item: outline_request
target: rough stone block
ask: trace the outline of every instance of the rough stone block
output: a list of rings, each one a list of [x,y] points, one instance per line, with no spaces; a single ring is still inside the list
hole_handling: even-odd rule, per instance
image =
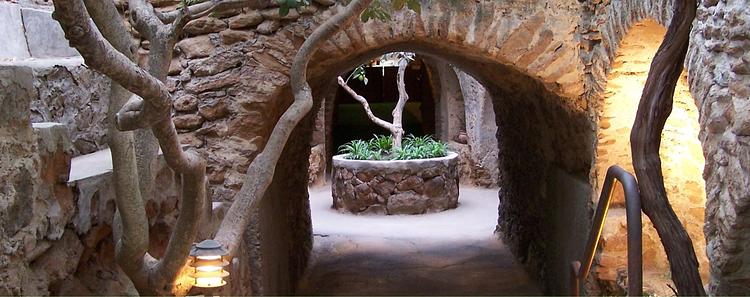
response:
[[[37,58],[66,57],[71,57],[78,56],[78,52],[73,48],[70,47],[68,42],[65,38],[64,33],[60,26],[52,17],[50,11],[24,8],[21,11],[29,49],[32,57]]]
[[[3,38],[3,45],[0,49],[0,58],[29,58],[31,55],[28,48],[24,31],[20,6],[12,4],[0,3],[0,34]]]

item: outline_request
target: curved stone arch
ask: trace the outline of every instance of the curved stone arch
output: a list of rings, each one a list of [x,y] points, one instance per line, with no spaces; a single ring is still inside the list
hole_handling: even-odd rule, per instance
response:
[[[366,23],[356,22],[323,46],[315,55],[310,71],[320,75],[321,71],[342,72],[365,60],[374,51],[387,52],[397,48],[409,48],[415,51],[440,52],[440,56],[453,56],[453,60],[461,64],[460,60],[471,60],[479,63],[503,65],[540,81],[551,91],[566,98],[578,98],[583,92],[580,83],[583,68],[578,57],[577,44],[572,33],[577,25],[569,20],[577,18],[577,12],[572,1],[568,5],[556,4],[562,8],[559,13],[552,13],[537,6],[527,7],[522,3],[503,4],[492,1],[452,4],[448,1],[433,1],[423,6],[420,14],[405,10],[392,13],[393,20],[388,22],[372,21]],[[342,6],[335,6],[316,16],[316,20],[323,20],[339,12]],[[521,13],[509,13],[516,8]],[[342,59],[350,62],[341,64]]]
[[[309,76],[316,97],[322,96],[332,79],[355,66],[387,52],[408,51],[444,61],[456,66],[479,80],[492,95],[497,125],[502,133],[498,133],[500,165],[502,173],[498,228],[513,252],[543,284],[547,293],[568,294],[569,262],[582,251],[588,227],[591,191],[590,179],[595,141],[594,119],[589,102],[584,99],[583,68],[574,34],[579,5],[576,1],[535,6],[523,1],[501,3],[496,1],[462,2],[460,10],[445,0],[424,4],[420,15],[410,11],[400,11],[393,14],[393,21],[386,23],[375,21],[354,23],[320,49],[309,65]],[[316,24],[341,10],[340,5],[316,14],[306,25],[308,34]],[[282,160],[300,159],[305,154],[286,153]],[[301,139],[308,133],[302,126],[291,139]],[[287,151],[295,150],[297,144],[291,144]],[[320,106],[320,99],[316,99],[316,106]]]
[[[593,101],[600,102],[607,80],[607,76],[612,66],[622,40],[628,33],[634,24],[650,19],[665,27],[669,25],[672,15],[672,5],[675,0],[618,0],[614,1],[587,1],[582,4],[581,20],[578,33],[580,37],[580,55],[585,66],[587,96],[593,97]]]
[[[411,51],[451,63],[479,80],[492,96],[498,126],[503,133],[498,133],[500,165],[503,175],[498,227],[513,252],[544,285],[547,293],[568,294],[569,261],[579,256],[588,230],[596,132],[596,109],[601,93],[596,87],[596,76],[610,68],[609,53],[601,42],[586,50],[583,43],[581,24],[591,27],[592,18],[581,18],[589,2],[561,1],[540,4],[535,1],[459,1],[460,8],[452,7],[449,0],[424,1],[420,15],[410,11],[395,12],[391,22],[356,22],[332,39],[316,53],[308,69],[317,111],[333,78],[351,68],[381,54],[394,51]],[[296,172],[306,167],[312,121],[308,120],[295,130],[280,162],[264,203],[273,209],[288,208],[288,203],[308,203],[305,195],[292,193],[292,189],[304,191],[307,179],[306,173]],[[336,5],[293,23],[285,38],[270,44],[271,54],[258,54],[262,65],[283,75],[289,67],[273,61],[275,48],[294,50],[305,38],[293,32],[309,33],[321,22],[342,9]],[[305,256],[289,256],[271,267],[261,265],[265,293],[283,292],[272,288],[293,279],[304,265]],[[304,220],[304,208],[289,208],[303,219],[293,219],[287,224],[304,226],[275,240],[284,245],[296,238],[302,240],[288,251],[303,254],[310,252],[309,212]],[[261,254],[276,263],[281,254],[264,241]],[[282,79],[273,97],[287,103],[291,94],[282,90],[288,80]],[[645,16],[650,6],[628,1],[629,6]],[[260,224],[261,233],[279,233],[283,227],[273,227],[269,224]],[[264,212],[258,220],[272,222],[272,215]],[[590,62],[592,58],[597,64],[595,72]],[[612,37],[613,43],[619,43],[620,38]]]

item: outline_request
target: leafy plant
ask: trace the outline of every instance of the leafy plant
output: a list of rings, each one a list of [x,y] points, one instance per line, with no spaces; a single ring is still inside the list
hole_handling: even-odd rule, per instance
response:
[[[289,14],[290,9],[294,8],[295,9],[305,6],[311,5],[309,0],[276,0],[279,5],[279,15],[283,17]]]
[[[375,135],[369,142],[370,149],[374,152],[379,153],[377,154],[385,155],[389,154],[393,147],[393,140],[390,136],[382,135]]]
[[[423,136],[419,137],[411,135],[407,136],[404,140],[401,148],[392,151],[393,147],[393,141],[390,136],[380,135],[374,135],[374,137],[368,141],[360,140],[354,140],[339,147],[339,152],[348,154],[345,158],[355,160],[406,160],[436,158],[446,156],[448,153],[447,144],[441,141],[435,139],[430,136]]]
[[[362,140],[353,140],[339,147],[339,152],[347,154],[347,159],[360,160],[369,160],[373,159],[374,155],[370,148],[369,143]]]
[[[368,84],[368,78],[366,77],[365,66],[366,65],[358,65],[360,66],[356,67],[346,80],[347,83],[351,78],[354,78],[362,82],[366,85]]]

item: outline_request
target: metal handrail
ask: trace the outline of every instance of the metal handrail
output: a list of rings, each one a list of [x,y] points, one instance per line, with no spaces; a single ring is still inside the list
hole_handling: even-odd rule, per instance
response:
[[[580,283],[587,278],[591,268],[597,249],[614,190],[615,182],[619,182],[622,186],[625,194],[627,229],[628,286],[628,296],[643,296],[642,286],[643,278],[642,245],[641,201],[637,182],[634,176],[620,167],[615,165],[608,169],[595,215],[587,247],[582,261],[572,261],[572,295],[580,296]]]

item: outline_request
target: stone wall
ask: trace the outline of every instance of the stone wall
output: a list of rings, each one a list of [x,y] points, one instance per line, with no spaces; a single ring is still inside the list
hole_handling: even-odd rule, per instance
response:
[[[706,164],[703,173],[706,183],[707,200],[705,225],[706,247],[711,270],[710,291],[717,295],[744,295],[750,292],[750,252],[747,248],[750,244],[750,155],[750,104],[750,1],[707,0],[701,1],[692,33],[687,65],[690,88],[700,112],[700,137],[703,147]]]
[[[462,93],[464,99],[467,141],[470,149],[470,176],[473,183],[480,186],[487,187],[491,187],[498,186],[499,175],[498,166],[498,143],[496,135],[499,133],[495,120],[495,116],[491,96],[481,84],[468,74],[457,71]]]
[[[31,104],[31,122],[57,122],[65,125],[73,144],[72,151],[74,156],[92,153],[107,148],[106,125],[107,107],[109,103],[108,93],[110,82],[104,75],[93,71],[84,65],[82,59],[44,59],[35,61],[15,62],[13,64],[22,64],[31,66],[34,77],[34,98]]]
[[[590,103],[582,99],[583,87],[579,81],[584,68],[577,57],[578,47],[570,33],[576,26],[578,3],[573,1],[538,4],[528,7],[527,3],[452,3],[448,1],[434,1],[423,6],[421,16],[407,11],[393,13],[394,23],[405,24],[398,27],[375,21],[364,24],[357,22],[322,47],[313,59],[309,73],[313,90],[319,94],[330,84],[330,79],[350,68],[385,52],[397,50],[413,51],[453,64],[475,77],[491,91],[499,125],[519,132],[500,136],[510,149],[501,152],[501,171],[510,174],[502,198],[503,211],[499,222],[509,244],[537,276],[549,282],[548,292],[566,292],[567,280],[557,279],[568,267],[562,263],[573,257],[572,251],[580,250],[579,242],[567,241],[559,248],[547,247],[544,239],[559,221],[551,214],[566,208],[572,213],[585,213],[591,195],[582,189],[554,191],[559,188],[547,179],[546,171],[557,167],[557,176],[586,181],[591,169],[593,150],[592,116],[586,111]],[[318,24],[341,10],[339,5],[326,9],[333,2],[321,1],[300,12],[281,18],[273,7],[259,12],[233,12],[195,21],[186,28],[188,36],[178,44],[179,54],[172,63],[168,85],[175,90],[175,124],[180,130],[183,143],[194,147],[206,157],[209,163],[210,190],[214,199],[231,201],[235,192],[241,185],[247,165],[263,146],[272,126],[291,97],[288,85],[288,69],[296,49]],[[255,254],[260,256],[253,282],[258,279],[264,292],[289,292],[295,276],[280,268],[302,269],[309,236],[301,225],[279,224],[279,217],[307,223],[304,201],[287,188],[272,195],[259,211],[265,218],[253,225],[263,245]],[[309,163],[309,153],[297,154],[287,153],[281,158],[303,164]],[[283,177],[294,176],[300,167],[280,166],[275,174]],[[586,231],[574,228],[558,234],[572,238]],[[564,208],[542,207],[548,199],[559,200]],[[561,150],[549,150],[557,143],[574,143]],[[539,213],[528,215],[528,208],[539,206]],[[303,216],[290,217],[290,210]],[[293,185],[283,179],[274,182]],[[315,95],[317,105],[322,97]],[[303,150],[310,151],[308,142]],[[451,11],[466,11],[452,15]],[[577,224],[583,230],[587,224]]]
[[[28,66],[0,66],[0,85],[4,91],[0,95],[0,149],[0,171],[5,177],[0,185],[0,221],[3,252],[0,258],[0,295],[121,295],[134,292],[131,283],[114,262],[114,244],[111,233],[115,207],[111,181],[111,162],[94,154],[71,160],[73,149],[65,124],[50,123],[31,124],[31,102],[36,96],[34,69]],[[159,194],[147,202],[152,235],[150,251],[156,255],[161,255],[177,214],[177,196],[173,186],[174,179],[164,163],[160,162]]]
[[[7,60],[18,60],[31,58],[42,59],[49,58],[72,57],[78,56],[77,51],[69,46],[59,25],[51,18],[50,1],[44,0],[23,0],[18,4],[13,1],[1,0],[0,5],[0,36],[4,37],[4,45],[0,50],[0,61]]]
[[[601,110],[607,80],[622,39],[632,25],[648,17],[663,25],[669,21],[670,1],[462,1],[434,0],[423,5],[420,15],[407,11],[395,12],[391,22],[357,22],[329,41],[317,53],[309,70],[318,105],[332,77],[384,52],[399,50],[414,51],[459,67],[485,86],[491,98],[499,132],[500,217],[497,225],[514,253],[545,286],[546,293],[567,293],[568,261],[580,256],[590,214],[591,185],[596,184],[595,152],[597,112]],[[174,119],[183,143],[200,152],[208,161],[211,198],[229,203],[242,184],[248,164],[263,147],[275,121],[291,101],[287,73],[296,49],[319,23],[342,10],[330,0],[316,0],[312,6],[281,18],[273,6],[258,12],[241,11],[219,14],[193,21],[186,29],[186,36],[180,43],[166,84],[175,92]],[[55,187],[36,177],[42,172],[36,141],[24,113],[32,103],[13,99],[18,93],[47,103],[57,95],[39,96],[32,68],[5,65],[0,68],[3,83],[0,141],[4,153],[0,170],[8,178],[0,182],[4,252],[0,259],[0,266],[21,268],[2,271],[2,294],[86,293],[103,294],[127,291],[98,287],[106,279],[126,287],[111,260],[112,247],[107,223],[112,209],[108,191],[74,189],[73,200],[96,205],[97,214],[74,216],[82,220],[95,217],[89,230],[63,228],[61,239],[50,239],[45,228],[48,201]],[[748,265],[746,246],[747,175],[746,107],[748,78],[747,1],[707,0],[701,4],[688,63],[690,87],[700,111],[701,139],[705,152],[708,201],[706,234],[712,275],[711,288],[716,294],[747,293]],[[306,191],[308,162],[313,122],[310,117],[292,136],[258,216],[247,233],[241,260],[251,262],[250,269],[238,274],[253,281],[243,292],[274,294],[292,294],[296,278],[304,268],[311,243],[309,210]],[[48,257],[78,260],[90,269],[37,273],[34,260]],[[47,69],[41,77],[87,76],[84,71],[65,67]],[[156,216],[175,215],[172,203],[160,202]],[[37,84],[51,94],[63,83]],[[60,105],[42,104],[39,109],[61,110]],[[178,1],[158,1],[162,10]],[[155,219],[153,224],[167,226],[170,219]],[[144,41],[138,53],[145,56],[149,46]],[[82,249],[81,256],[59,256]],[[93,102],[96,98],[81,96],[81,102]],[[5,221],[7,212],[21,217]],[[79,199],[84,192],[98,199]],[[67,83],[80,79],[60,78]]]
[[[444,211],[458,207],[459,185],[459,177],[457,168],[458,158],[457,153],[449,153],[446,157],[420,160],[375,161],[345,159],[344,155],[338,155],[333,157],[332,189],[333,207],[341,212],[385,215],[412,214],[420,214]]]

